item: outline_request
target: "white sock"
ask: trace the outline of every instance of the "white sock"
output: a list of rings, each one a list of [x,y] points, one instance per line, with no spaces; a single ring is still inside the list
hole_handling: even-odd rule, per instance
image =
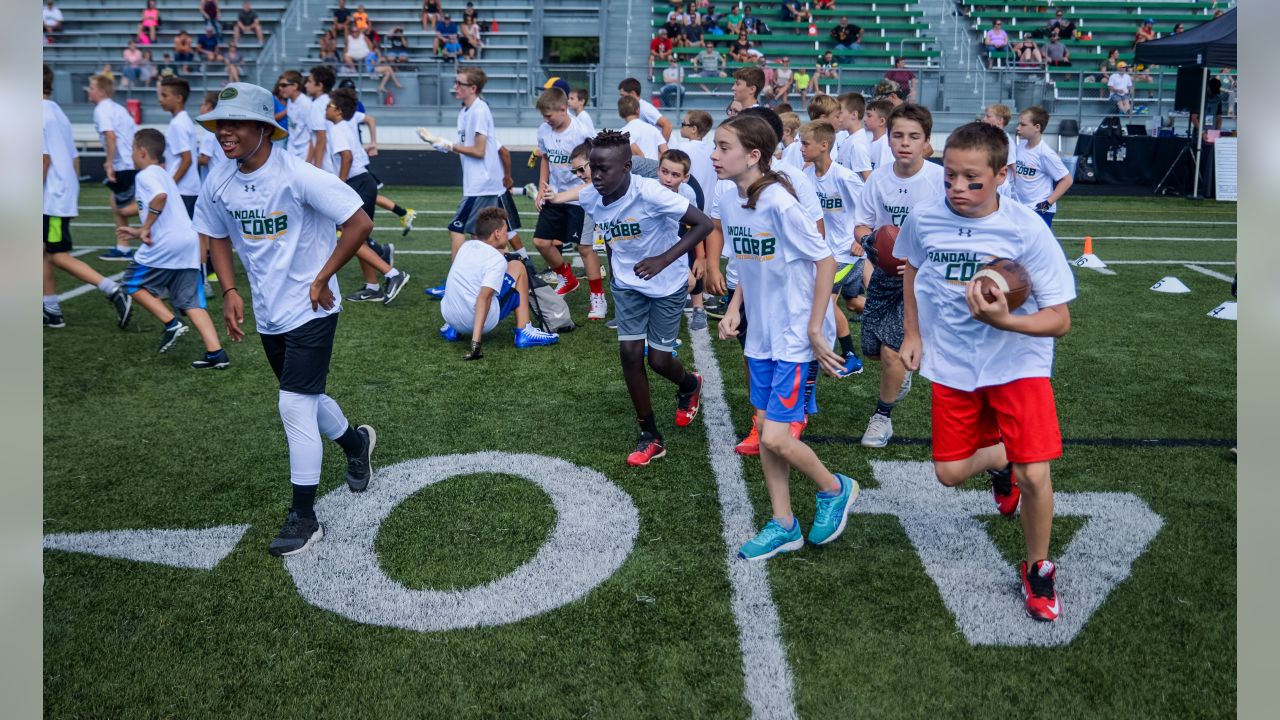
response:
[[[395,268],[393,268],[385,274],[385,278],[390,279],[394,278],[400,275],[402,272]]]
[[[376,283],[366,283],[365,288],[372,291],[376,291],[380,289],[380,286]]]
[[[319,395],[317,411],[318,428],[323,435],[334,441],[346,433],[349,423],[339,406],[329,395]]]
[[[528,259],[530,256],[527,250],[524,246],[515,251],[522,259]]]
[[[129,250],[129,246],[125,243],[117,242],[116,248],[122,252],[126,252]]]
[[[320,395],[307,395],[281,390],[279,394],[279,410],[286,434],[289,448],[291,482],[297,485],[319,485],[323,454],[323,448],[318,423],[318,408]]]
[[[56,314],[61,314],[60,304],[57,295],[44,295],[42,298],[42,302],[44,310]]]
[[[119,289],[119,285],[112,279],[104,277],[97,287],[99,291],[107,295],[112,295]]]

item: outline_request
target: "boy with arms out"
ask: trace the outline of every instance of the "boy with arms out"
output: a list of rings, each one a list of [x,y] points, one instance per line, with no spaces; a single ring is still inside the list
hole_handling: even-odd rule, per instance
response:
[[[174,309],[184,311],[201,336],[206,350],[204,358],[193,362],[191,367],[199,369],[224,369],[231,364],[207,311],[201,272],[200,242],[185,208],[172,201],[179,196],[178,186],[160,163],[166,155],[165,138],[158,130],[144,129],[136,133],[132,154],[137,173],[136,185],[138,209],[143,222],[140,228],[117,228],[117,235],[140,240],[141,245],[125,270],[123,285],[134,300],[165,325],[158,352],[167,352],[188,328],[157,296],[166,292]]]
[[[370,459],[377,437],[370,425],[352,426],[325,390],[340,306],[336,274],[365,242],[373,226],[356,192],[338,179],[272,145],[288,135],[273,119],[271,94],[264,88],[236,82],[223,89],[217,108],[196,118],[201,125],[217,133],[222,153],[236,162],[215,167],[197,204],[195,229],[212,239],[213,264],[222,282],[224,320],[231,341],[243,341],[244,303],[234,282],[232,248],[234,244],[249,279],[255,319],[268,361],[280,383],[279,408],[289,446],[292,502],[281,531],[267,548],[275,556],[298,554],[323,537],[323,529],[315,515],[314,504],[323,459],[322,434],[340,444],[347,458],[346,482],[353,492],[365,491],[372,477]],[[344,228],[335,246],[335,224]]]
[[[104,166],[107,186],[111,191],[110,201],[113,212],[113,221],[116,227],[126,227],[128,223],[127,217],[134,213],[134,179],[136,171],[132,163],[132,142],[138,126],[123,107],[114,101],[115,84],[111,77],[95,74],[88,82],[88,98],[95,106],[93,114],[94,124],[105,153]],[[100,260],[127,261],[132,253],[126,241],[117,240],[116,247],[110,249],[99,256]]]
[[[901,275],[891,276],[877,265],[873,235],[878,228],[887,225],[900,227],[914,209],[939,200],[943,197],[942,168],[926,161],[924,156],[932,128],[931,113],[921,105],[902,104],[889,115],[887,135],[897,158],[894,163],[877,168],[864,188],[862,201],[857,207],[855,235],[863,246],[874,267],[867,289],[861,328],[862,356],[881,362],[880,388],[876,408],[860,441],[864,447],[879,448],[886,447],[893,434],[891,414],[896,404],[905,398],[911,387],[911,375],[899,360],[898,353],[903,341],[903,283]]]
[[[1014,196],[1017,201],[1032,208],[1041,219],[1051,228],[1057,208],[1056,202],[1072,187],[1073,179],[1058,154],[1042,140],[1042,134],[1049,121],[1049,114],[1041,106],[1033,106],[1019,113],[1017,132],[1019,139],[1016,156],[1016,177],[1014,185]]]
[[[159,105],[172,116],[164,135],[164,154],[162,161],[174,180],[189,218],[193,215],[196,200],[200,190],[200,180],[197,169],[198,151],[195,125],[184,107],[191,91],[188,82],[180,78],[172,77],[161,80],[158,95]],[[143,211],[143,206],[139,204],[139,211]],[[134,236],[126,233],[129,238]]]
[[[1001,199],[997,190],[1006,172],[1007,136],[989,124],[974,122],[952,131],[944,153],[946,201],[916,208],[903,226],[895,248],[907,261],[904,280],[905,332],[900,359],[909,370],[918,369],[932,381],[932,432],[935,473],[942,484],[953,487],[984,471],[990,476],[997,509],[1006,517],[1020,508],[1026,555],[1019,568],[1027,613],[1034,619],[1053,622],[1063,610],[1055,588],[1056,566],[1048,558],[1054,504],[1049,462],[1061,456],[1061,439],[1051,381],[1055,337],[1062,337],[1071,328],[1067,303],[1075,298],[1074,278],[1061,246],[1027,206]],[[995,257],[1012,258],[1030,273],[1032,291],[1024,305],[1011,312],[1003,292],[992,286],[993,301],[985,299],[981,283],[971,282],[973,271]]]

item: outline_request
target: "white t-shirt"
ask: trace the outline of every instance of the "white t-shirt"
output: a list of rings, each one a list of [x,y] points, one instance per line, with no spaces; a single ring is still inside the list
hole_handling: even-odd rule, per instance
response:
[[[698,182],[703,194],[703,210],[710,204],[712,191],[718,180],[710,158],[713,148],[709,143],[703,140],[686,140],[681,144],[680,149],[690,156],[691,165],[690,174]]]
[[[900,178],[895,171],[895,165],[890,164],[873,171],[864,188],[862,199],[855,213],[855,226],[864,225],[874,230],[885,225],[902,226],[913,208],[942,198],[945,194],[943,183],[943,169],[938,165],[925,160],[920,171],[909,178]]]
[[[588,112],[585,109],[581,112],[574,116],[574,120],[582,126],[584,130],[588,133],[590,137],[594,137],[596,133],[594,123]]]
[[[984,218],[974,219],[958,216],[944,200],[920,206],[912,212],[895,243],[895,253],[917,268],[914,284],[923,349],[920,372],[932,381],[963,391],[1004,384],[1021,378],[1048,377],[1052,374],[1054,339],[1004,331],[973,319],[965,299],[966,287],[976,269],[997,257],[1012,258],[1024,266],[1031,276],[1032,290],[1026,302],[1012,313],[1026,316],[1046,307],[1068,302],[1076,298],[1073,273],[1061,247],[1047,227],[1031,210],[1017,203],[1001,200],[998,211]]]
[[[627,122],[620,131],[629,134],[631,142],[639,147],[645,157],[655,160],[660,160],[660,146],[667,144],[660,131],[653,126],[638,118]]]
[[[504,195],[505,189],[502,183],[503,175],[494,125],[490,108],[484,100],[476,99],[471,106],[460,108],[457,119],[457,137],[455,143],[465,146],[477,145],[477,135],[486,137],[484,158],[478,158],[459,154],[463,175],[463,196],[468,197]]]
[[[289,126],[289,134],[287,145],[289,152],[295,156],[305,160],[309,149],[311,138],[311,129],[312,99],[301,93],[298,97],[289,100],[286,105],[286,109]]]
[[[887,132],[878,139],[872,140],[869,145],[868,154],[870,164],[873,171],[885,164],[883,158],[889,147],[888,143],[889,133]]]
[[[817,197],[816,188],[801,169],[779,163],[770,167],[786,177],[792,185],[805,216],[814,224],[814,231],[817,232],[817,222],[823,218],[823,212]],[[730,180],[721,180],[716,184],[707,214],[714,220],[719,221],[721,217],[720,198],[728,198],[727,202],[737,202],[740,206],[743,201],[737,199],[738,191],[737,184]],[[722,257],[728,258],[726,273],[726,282],[731,287],[736,286],[737,276],[736,264],[727,239],[722,249]]]
[[[801,148],[801,141],[798,139],[783,149],[781,157],[776,161],[780,164],[784,164],[798,168],[803,169],[805,162],[802,155]]]
[[[499,321],[500,310],[499,297],[507,267],[507,261],[500,251],[480,240],[471,239],[461,245],[448,273],[446,291],[441,303],[441,310],[444,320],[463,336],[469,337],[473,327],[476,301],[482,288],[488,287],[493,289],[489,310],[486,316],[483,331],[487,333],[495,328]]]
[[[145,220],[149,213],[148,208],[156,197],[162,194],[166,196],[164,209],[153,224],[150,235],[152,244],[140,244],[135,254],[135,261],[145,267],[177,270],[188,269],[200,269],[199,240],[182,200],[179,188],[165,168],[157,164],[140,170],[136,177],[136,200],[140,218]]]
[[[335,175],[341,170],[341,160],[340,153],[348,150],[351,154],[351,162],[347,177],[347,181],[367,172],[368,156],[359,140],[356,127],[351,121],[345,120],[336,124],[330,122],[329,137],[329,151],[331,155]]]
[[[1128,73],[1114,72],[1108,77],[1108,87],[1111,93],[1119,95],[1131,95],[1133,88],[1133,82],[1132,78]]]
[[[276,147],[265,165],[251,174],[240,173],[232,162],[213,169],[197,202],[194,224],[197,232],[216,238],[230,238],[248,276],[252,297],[252,307],[258,331],[263,334],[283,334],[310,321],[340,311],[340,295],[336,275],[328,283],[336,301],[332,309],[312,309],[309,294],[310,286],[336,247],[335,226],[344,223],[363,207],[359,195],[335,176],[311,165]]]
[[[661,112],[649,101],[638,97],[639,107],[639,116],[641,120],[655,127],[657,127],[662,117]]]
[[[94,125],[104,149],[106,145],[105,132],[110,131],[115,133],[116,154],[111,160],[113,170],[129,170],[134,169],[132,154],[133,141],[137,126],[125,108],[111,99],[106,99],[96,105],[93,113]]]
[[[1007,174],[1005,182],[998,187],[998,193],[1002,196],[1012,198],[1014,193],[1014,185],[1016,173],[1016,167]],[[1006,166],[1012,165],[1016,165],[1017,153],[1017,141],[1013,135],[1007,134],[1009,138],[1008,152],[1006,158]]]
[[[855,172],[868,172],[873,170],[869,154],[870,148],[869,134],[864,128],[852,133],[846,133],[847,137],[839,142],[837,162],[843,166]]]
[[[732,196],[723,198],[721,221],[726,247],[730,247],[738,273],[738,287],[743,294],[744,307],[750,322],[744,353],[749,358],[797,362],[811,362],[814,357],[807,331],[814,300],[817,261],[831,256],[830,249],[798,201],[780,184],[775,183],[761,192],[754,209],[744,209],[745,198],[739,194],[736,184],[732,185]],[[824,328],[828,344],[835,341],[834,317],[828,303]]]
[[[58,8],[56,6],[52,8],[45,6],[42,10],[42,18],[43,24],[48,25],[55,23],[61,23],[65,20],[62,11]]]
[[[852,245],[855,239],[854,213],[861,200],[864,183],[858,174],[833,162],[824,176],[818,177],[815,165],[805,169],[805,174],[815,186],[819,202],[823,210],[825,238],[838,264],[852,264],[858,259],[852,254]]]
[[[548,123],[542,122],[537,131],[537,143],[539,151],[549,165],[548,181],[553,191],[557,193],[579,185],[583,182],[571,171],[570,155],[573,149],[593,136],[584,126],[576,121],[571,121],[563,131],[557,133]]]
[[[184,152],[190,152],[190,165],[177,185],[178,192],[184,196],[195,196],[199,194],[201,185],[198,170],[198,158],[199,150],[196,135],[196,127],[188,113],[184,110],[171,118],[165,132],[165,167],[171,176],[175,174],[181,161],[180,154]]]
[[[42,109],[42,154],[50,157],[50,166],[43,186],[43,214],[55,217],[75,217],[78,213],[79,180],[74,168],[74,158],[78,157],[69,120],[58,104],[52,100],[44,99]]]
[[[336,169],[332,165],[332,154],[327,147],[332,141],[330,137],[332,125],[326,118],[326,110],[331,97],[325,93],[311,100],[307,124],[313,143],[317,141],[316,137],[319,132],[326,132],[326,149],[324,155],[321,159],[321,169],[329,173],[335,173]]]
[[[648,281],[637,278],[634,268],[640,261],[666,252],[679,241],[680,221],[692,203],[683,196],[666,189],[658,181],[631,175],[628,190],[611,204],[605,205],[601,196],[591,184],[586,185],[581,192],[579,202],[595,222],[595,227],[609,245],[613,284],[655,298],[667,297],[681,291],[687,286],[688,264],[681,259],[677,259]]]
[[[1046,200],[1052,193],[1056,182],[1067,175],[1068,171],[1058,154],[1042,140],[1033,148],[1028,147],[1025,140],[1020,142],[1017,149],[1016,166],[1016,178],[1014,186],[1014,198],[1019,202],[1033,208],[1037,204]],[[1057,202],[1048,209],[1049,213],[1057,213]]]

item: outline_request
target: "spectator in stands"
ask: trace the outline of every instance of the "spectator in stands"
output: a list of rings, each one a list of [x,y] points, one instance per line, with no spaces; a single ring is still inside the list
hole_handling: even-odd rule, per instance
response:
[[[789,57],[784,56],[780,62],[780,67],[774,71],[768,94],[772,104],[776,104],[786,102],[788,95],[792,89],[793,83],[793,74]]]
[[[740,32],[737,40],[731,47],[729,55],[731,60],[735,62],[749,62],[752,60],[751,49],[751,44],[745,32]]]
[[[916,84],[916,74],[911,71],[906,69],[906,59],[902,57],[897,58],[893,69],[888,71],[884,75],[885,79],[896,83],[900,89],[906,92],[906,100],[913,103],[916,102],[917,91]]]
[[[249,0],[245,0],[241,10],[237,17],[236,23],[233,32],[233,42],[238,43],[241,33],[245,33],[254,32],[260,45],[264,42],[264,35],[258,15],[253,9]]]
[[[171,54],[166,52],[162,56],[161,64],[156,68],[155,75],[157,79],[162,80],[167,77],[177,76],[178,70]]]
[[[1108,79],[1109,100],[1115,104],[1118,111],[1126,115],[1130,115],[1132,108],[1133,81],[1129,74],[1127,64],[1123,61],[1118,61],[1116,72],[1111,73]]]
[[[781,15],[782,21],[795,22],[811,22],[813,18],[809,10],[801,5],[797,0],[784,0]]]
[[[204,33],[198,38],[197,43],[201,55],[205,63],[212,62],[219,62],[223,60],[223,56],[220,50],[220,44],[213,26],[206,25]]]
[[[1046,61],[1049,66],[1071,66],[1069,51],[1066,46],[1062,43],[1058,29],[1051,31],[1049,43],[1046,44],[1043,53]]]
[[[375,46],[366,60],[366,67],[381,79],[378,90],[385,96],[389,93],[387,86],[388,82],[393,83],[398,90],[404,87],[398,79],[396,72],[392,64],[388,63],[382,53],[380,46]]]
[[[660,90],[660,95],[663,105],[669,107],[679,107],[682,103],[685,90],[683,86],[685,74],[683,69],[676,58],[671,58],[667,67],[663,70],[662,77],[664,83]]]
[[[701,77],[725,77],[725,58],[715,50],[713,43],[708,40],[702,43],[703,50],[695,57],[693,62],[696,74]]]
[[[743,11],[741,6],[735,4],[731,9],[730,12],[726,17],[726,32],[732,35],[736,35],[742,32]]]
[[[369,56],[373,49],[364,29],[353,27],[347,37],[343,61],[347,68],[358,71],[357,65],[363,65],[365,58]]]
[[[682,46],[686,19],[686,15],[683,9],[683,5],[679,3],[675,3],[672,10],[668,14],[665,23],[662,28],[666,33],[673,46]]]
[[[409,58],[409,46],[402,27],[396,25],[388,38],[388,48],[385,53],[386,59],[392,63],[401,63],[406,62]]]
[[[370,18],[362,3],[357,5],[357,10],[351,15],[352,25],[353,28],[368,33],[370,26]]]
[[[651,77],[653,73],[656,62],[666,62],[672,58],[673,44],[669,37],[665,28],[660,28],[657,32],[657,36],[652,39],[650,45],[649,64],[649,73]]]
[[[333,23],[332,27],[335,37],[340,33],[344,38],[351,28],[351,19],[352,11],[346,8],[346,0],[338,0],[338,6],[333,12]]]
[[[725,34],[725,30],[720,27],[720,23],[723,18],[722,14],[715,11],[715,6],[709,4],[704,10],[702,17],[702,33],[703,37]]]
[[[986,67],[991,70],[993,59],[996,55],[1003,56],[1007,54],[1009,43],[1009,38],[1001,20],[994,20],[992,28],[984,32],[984,50],[986,54]]]
[[[841,16],[838,25],[832,29],[830,36],[836,50],[860,50],[863,31],[859,26],[851,24],[847,16]]]
[[[136,41],[131,39],[122,53],[123,60],[122,71],[123,78],[120,87],[125,88],[141,84],[141,68],[143,57],[142,52],[138,47]]]
[[[762,82],[755,92],[756,104],[760,104],[759,99],[761,95],[767,95],[768,91],[773,87],[776,74],[775,68],[769,67],[768,61],[762,54],[754,58],[761,73]]]
[[[1063,10],[1060,9],[1055,12],[1055,17],[1049,21],[1046,30],[1050,36],[1056,30],[1061,38],[1070,38],[1074,37],[1076,27],[1073,21],[1065,19]]]
[[[42,11],[42,17],[44,34],[46,43],[51,43],[53,36],[61,30],[64,20],[62,11],[56,7],[55,0],[47,0],[46,4]]]
[[[146,6],[142,13],[138,29],[138,35],[140,39],[144,37],[148,38],[149,43],[155,43],[157,34],[161,21],[160,12],[157,6],[157,0],[147,0]]]
[[[1024,34],[1020,34],[1019,40],[1013,44],[1012,50],[1016,65],[1019,67],[1037,67],[1043,64],[1043,57],[1036,43],[1029,37]]]
[[[189,65],[186,64],[195,61],[195,50],[192,38],[186,30],[181,30],[175,38],[173,49],[173,57],[176,62],[182,64],[180,74],[185,75],[190,73]]]
[[[441,55],[446,60],[455,61],[463,54],[463,49],[456,34],[447,36],[443,45]]]
[[[477,10],[475,8],[472,2],[468,1],[465,6],[463,11],[462,18],[464,22],[469,18],[478,25],[479,23]]]
[[[815,0],[814,5],[817,9],[827,10],[831,10],[835,8],[835,0]]]
[[[833,55],[832,51],[827,50],[821,57],[816,66],[814,79],[815,85],[815,94],[830,94],[834,86],[838,91],[839,83],[839,66]],[[826,86],[823,85],[823,80],[826,80]]]
[[[242,54],[238,51],[238,43],[234,40],[229,43],[224,58],[228,78],[228,82],[241,82],[241,77],[242,67],[244,59]]]
[[[741,30],[751,35],[763,33],[764,28],[764,24],[761,19],[753,15],[752,7],[749,5],[744,6],[744,16],[741,25]]]
[[[425,31],[432,29],[441,11],[440,4],[440,0],[423,0],[421,14],[421,19],[422,29]]]
[[[1156,33],[1153,26],[1154,24],[1154,19],[1145,19],[1136,32],[1133,47],[1136,48],[1138,44],[1156,39]]]
[[[469,59],[477,58],[479,52],[484,46],[481,36],[481,28],[474,15],[464,17],[460,28],[461,32],[460,41],[465,57]]]
[[[220,8],[217,0],[201,0],[200,7],[200,12],[205,21],[205,27],[213,29],[213,33],[219,44],[221,43]]]
[[[435,27],[436,34],[433,46],[433,51],[438,55],[440,54],[443,46],[450,36],[456,36],[461,32],[456,22],[452,21],[447,11],[442,11]]]
[[[334,29],[327,29],[320,38],[320,57],[321,63],[328,64],[335,64],[339,61],[336,36]]]
[[[692,10],[686,13],[685,20],[685,24],[682,30],[683,42],[683,46],[694,47],[700,44],[703,35],[702,16],[696,10]]]
[[[1184,32],[1184,27],[1183,23],[1176,23],[1172,31],[1174,35]]]

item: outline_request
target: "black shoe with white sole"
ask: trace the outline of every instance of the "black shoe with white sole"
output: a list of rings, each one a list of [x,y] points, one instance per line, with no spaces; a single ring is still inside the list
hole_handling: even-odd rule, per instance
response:
[[[229,367],[231,363],[228,355],[224,348],[213,354],[206,353],[204,358],[192,362],[192,368],[197,369],[225,369]]]
[[[277,557],[294,555],[303,552],[324,536],[323,527],[315,517],[304,518],[295,511],[290,509],[281,531],[269,545],[268,551],[272,555]]]
[[[118,326],[122,330],[126,328],[129,322],[131,316],[132,302],[132,297],[124,292],[123,288],[117,288],[116,291],[107,297],[108,301],[112,304],[117,314]]]
[[[59,313],[55,313],[45,309],[43,312],[43,327],[48,328],[62,328],[66,327],[64,316]]]
[[[392,278],[387,278],[384,285],[382,302],[385,306],[390,304],[400,293],[410,279],[409,273],[401,271],[399,274]]]
[[[361,452],[347,458],[347,468],[346,481],[351,492],[365,492],[372,477],[371,456],[376,444],[376,432],[370,425],[362,425],[357,428],[357,432],[363,437],[364,444]]]
[[[344,301],[353,302],[367,302],[384,301],[384,296],[382,290],[377,288],[377,290],[366,287],[362,287],[361,289],[344,297]]]
[[[175,320],[164,329],[159,347],[159,353],[165,353],[172,348],[179,338],[189,330],[188,326],[175,318]]]

